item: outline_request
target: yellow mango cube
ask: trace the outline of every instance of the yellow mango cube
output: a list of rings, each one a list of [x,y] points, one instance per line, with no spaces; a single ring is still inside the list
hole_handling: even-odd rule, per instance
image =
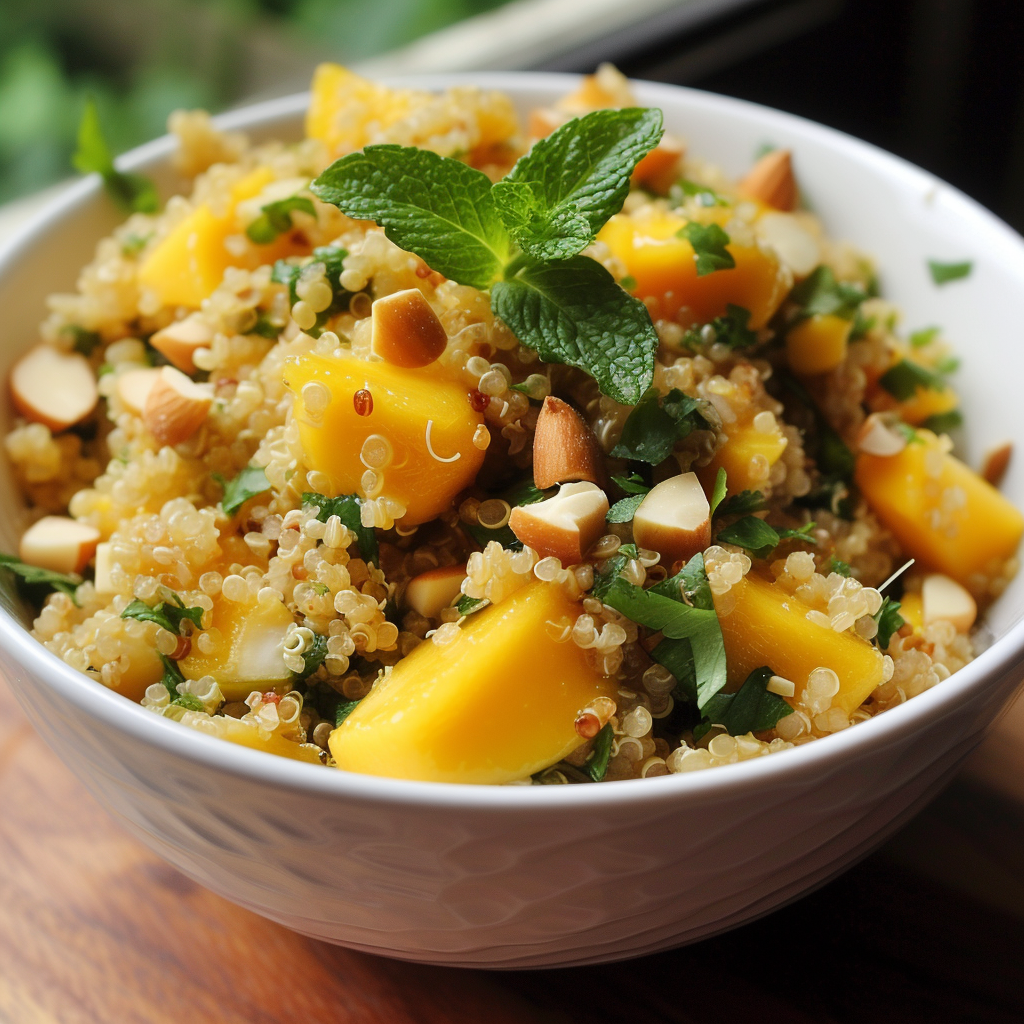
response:
[[[123,634],[120,641],[122,654],[128,657],[128,666],[122,673],[117,684],[114,688],[116,692],[136,702],[140,702],[149,686],[160,681],[164,673],[163,664],[151,641],[146,638],[133,638]]]
[[[218,734],[221,738],[243,746],[292,759],[316,764],[320,764],[319,747],[310,743],[300,743],[281,736],[274,732],[267,734],[261,734],[257,726],[231,717],[218,715],[214,719]]]
[[[900,599],[899,615],[917,632],[922,632],[924,623],[923,603],[921,593],[905,593]]]
[[[616,685],[589,665],[585,652],[570,639],[559,643],[556,637],[582,610],[559,586],[535,580],[504,601],[467,618],[454,641],[442,647],[426,640],[394,668],[390,677],[375,688],[330,737],[330,750],[339,768],[360,773],[428,781],[499,784],[522,779],[560,760],[583,742],[573,727],[578,714],[595,698],[612,694]]]
[[[841,364],[846,356],[848,341],[853,322],[831,314],[816,314],[798,323],[786,333],[786,351],[790,369],[799,375],[815,375],[829,372]]]
[[[796,692],[793,702],[800,697],[811,673],[818,667],[830,668],[840,678],[840,689],[832,702],[849,714],[859,706],[883,680],[883,655],[870,643],[848,632],[840,633],[807,619],[808,606],[775,584],[752,574],[715,600],[724,641],[729,684],[736,689],[754,669],[764,666],[795,684]]]
[[[915,440],[896,456],[884,457],[859,454],[854,479],[874,512],[910,555],[922,562],[923,566],[945,574],[970,589],[978,590],[981,581],[971,578],[989,573],[994,565],[1011,557],[1017,551],[1024,528],[1024,516],[1003,495],[958,459],[944,451],[934,433],[920,429]]]
[[[213,639],[213,650],[203,653],[194,638],[190,654],[177,663],[185,679],[198,679],[208,674],[216,678],[227,701],[242,701],[252,692],[274,690],[281,692],[291,689],[293,674],[283,661],[282,641],[295,618],[281,601],[259,602],[254,599],[247,602],[232,602],[221,596],[215,600],[208,637]]]
[[[913,397],[897,404],[900,416],[905,422],[915,426],[923,423],[931,417],[944,414],[956,410],[960,402],[957,394],[950,386],[940,389],[918,388]]]
[[[359,493],[365,497],[387,496],[405,506],[404,525],[416,525],[430,520],[449,507],[454,497],[473,482],[485,456],[473,441],[484,416],[471,408],[468,387],[437,372],[399,367],[380,361],[371,362],[353,356],[331,357],[309,353],[285,364],[284,381],[296,396],[295,415],[308,465],[330,478],[333,494]],[[378,486],[368,494],[363,489],[363,477],[368,469],[359,456],[368,438],[382,439],[378,446],[391,453],[377,469]],[[365,415],[356,410],[355,392],[367,391],[371,400],[359,404]],[[305,390],[314,381],[323,387]]]
[[[792,276],[770,249],[732,242],[727,248],[735,260],[736,267],[698,276],[693,248],[690,242],[678,235],[688,221],[674,212],[648,209],[639,215],[616,214],[597,235],[625,265],[627,272],[637,283],[632,293],[642,299],[654,298],[660,303],[657,315],[678,320],[686,326],[706,323],[725,314],[730,303],[750,311],[750,326],[755,329],[763,327],[775,312],[792,286]]]
[[[742,424],[732,424],[725,427],[728,440],[716,451],[712,462],[698,471],[698,476],[707,493],[712,492],[719,469],[726,469],[728,494],[732,495],[745,490],[756,490],[763,486],[767,480],[772,466],[779,460],[789,441],[778,427],[770,432],[757,430],[750,421]]]

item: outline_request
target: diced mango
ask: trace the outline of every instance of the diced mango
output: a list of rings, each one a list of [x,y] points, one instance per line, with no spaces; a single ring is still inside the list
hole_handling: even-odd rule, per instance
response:
[[[755,490],[763,486],[768,478],[771,468],[780,458],[788,443],[787,439],[779,428],[767,432],[756,429],[751,421],[743,423],[730,424],[725,427],[728,440],[716,451],[712,462],[698,471],[698,476],[707,493],[711,493],[719,469],[726,469],[728,491],[730,495],[746,490]]]
[[[736,261],[736,268],[720,270],[698,277],[693,249],[691,243],[677,234],[688,222],[676,213],[648,208],[646,213],[636,215],[618,214],[610,219],[598,236],[625,265],[627,272],[637,283],[632,292],[641,299],[658,299],[658,316],[677,318],[686,325],[703,324],[726,314],[730,303],[751,311],[750,327],[762,328],[775,312],[792,286],[792,276],[771,249],[733,242],[727,248]]]
[[[138,269],[138,281],[157,293],[164,305],[198,308],[222,281],[225,270],[231,266],[251,269],[287,256],[301,254],[307,248],[295,244],[287,233],[267,245],[249,245],[241,255],[229,251],[225,244],[228,237],[240,232],[234,214],[238,203],[258,195],[275,177],[268,167],[259,167],[232,186],[230,206],[222,216],[216,216],[208,205],[202,204],[171,230]]]
[[[944,451],[933,433],[920,429],[915,440],[895,456],[883,457],[859,454],[854,479],[877,516],[896,537],[908,554],[920,560],[925,567],[940,571],[971,589],[973,576],[990,571],[990,563],[1006,560],[1016,552],[1024,529],[1024,517],[1004,496],[959,460]]]
[[[296,396],[295,415],[308,465],[329,476],[334,494],[359,493],[367,497],[386,496],[400,502],[407,509],[402,524],[415,525],[434,518],[449,506],[456,494],[473,482],[485,456],[474,443],[474,436],[484,417],[471,408],[467,386],[440,374],[397,367],[381,361],[372,362],[349,356],[331,357],[310,353],[285,364],[284,381]],[[376,471],[383,482],[377,490],[365,495],[361,482],[368,467],[359,459],[363,444],[370,435],[379,435],[391,446],[391,461]],[[306,386],[315,381],[327,388],[330,398],[325,410],[319,416],[308,408]],[[360,390],[368,391],[373,403],[367,415],[357,413],[353,396]],[[323,391],[317,391],[318,401],[323,401]]]
[[[114,687],[115,691],[136,702],[140,702],[149,686],[160,681],[164,673],[163,665],[156,650],[148,639],[121,636],[121,653],[128,657],[128,667],[122,672],[118,684]]]
[[[923,423],[931,417],[954,411],[959,406],[959,396],[950,386],[940,390],[924,388],[918,388],[913,397],[902,402],[897,406],[901,418],[906,422],[915,426]]]
[[[208,674],[216,678],[226,699],[230,701],[244,700],[254,690],[284,692],[291,688],[292,671],[284,664],[282,642],[294,618],[281,601],[259,602],[232,602],[220,596],[215,602],[208,634],[214,640],[213,649],[207,653],[201,652],[194,637],[191,653],[177,664],[186,679],[198,679]]]
[[[900,599],[899,615],[917,632],[921,632],[924,624],[924,618],[922,597],[920,593],[905,593]]]
[[[832,702],[849,714],[861,704],[883,680],[883,655],[870,643],[848,632],[840,633],[806,618],[809,607],[775,584],[751,574],[730,589],[726,595],[715,599],[725,646],[729,685],[733,688],[739,686],[754,669],[764,666],[795,684],[798,700],[813,669],[824,667],[833,670],[840,678],[840,689]]]
[[[786,351],[790,369],[799,375],[811,375],[827,373],[839,366],[846,357],[848,339],[852,328],[852,322],[832,314],[818,314],[802,320],[789,330],[786,336]]]
[[[299,743],[281,736],[274,732],[267,734],[261,734],[257,726],[228,716],[216,716],[217,730],[220,737],[237,744],[276,755],[311,763],[320,763],[319,748],[310,743]]]
[[[360,773],[430,781],[499,784],[522,779],[560,760],[582,743],[573,725],[577,716],[595,697],[611,695],[616,685],[589,665],[584,651],[570,640],[559,643],[555,637],[582,609],[556,585],[534,581],[502,602],[466,619],[456,640],[442,647],[426,640],[394,668],[391,677],[377,686],[330,737],[330,749],[339,768]]]

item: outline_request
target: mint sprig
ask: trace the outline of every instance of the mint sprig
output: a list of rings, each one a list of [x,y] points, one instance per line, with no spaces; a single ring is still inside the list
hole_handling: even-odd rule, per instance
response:
[[[547,361],[572,365],[592,375],[605,393],[623,404],[635,404],[651,384],[658,339],[646,307],[622,289],[599,263],[580,254],[608,218],[621,209],[635,164],[661,139],[660,111],[632,109],[597,111],[565,124],[523,157],[504,180],[493,185],[484,174],[454,159],[410,147],[377,144],[338,160],[310,185],[313,194],[355,218],[376,221],[395,244],[420,256],[430,267],[458,283],[490,291],[492,308],[524,345],[536,350]]]

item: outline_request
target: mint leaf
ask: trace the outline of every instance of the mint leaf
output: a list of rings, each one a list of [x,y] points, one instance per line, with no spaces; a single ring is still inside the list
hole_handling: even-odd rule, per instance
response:
[[[153,622],[175,635],[181,633],[181,624],[186,619],[192,622],[196,629],[202,629],[203,608],[197,607],[187,608],[179,596],[172,591],[166,591],[169,597],[152,607],[136,598],[122,611],[121,618]]]
[[[658,338],[645,305],[625,292],[603,266],[588,257],[575,256],[567,260],[526,265],[511,279],[494,284],[490,299],[493,311],[507,324],[521,343],[537,350],[543,360],[575,366],[594,377],[603,392],[622,404],[634,405],[652,381]]]
[[[884,651],[888,648],[893,634],[897,632],[905,625],[905,621],[899,613],[901,603],[886,596],[880,609],[873,617],[878,627],[876,638],[880,650]]]
[[[614,524],[630,522],[634,517],[637,509],[647,494],[634,494],[622,499],[611,506],[606,516],[606,522]]]
[[[292,211],[300,211],[316,217],[316,212],[311,200],[302,196],[295,195],[261,206],[261,215],[251,222],[246,229],[246,233],[250,240],[258,244],[269,244],[292,228]]]
[[[631,459],[656,465],[668,458],[678,441],[686,437],[695,429],[708,429],[710,424],[701,412],[703,406],[700,400],[689,397],[678,389],[673,389],[661,400],[657,389],[652,387],[641,396],[625,421],[619,442],[611,452],[612,457]]]
[[[704,225],[690,221],[678,232],[679,236],[688,240],[693,247],[698,277],[705,276],[717,270],[731,269],[736,266],[734,256],[725,248],[731,241],[729,235],[717,224]]]
[[[880,377],[878,383],[899,401],[905,401],[914,397],[918,389],[942,391],[947,386],[945,381],[941,375],[911,360],[903,359],[888,370]]]
[[[849,320],[853,320],[860,305],[867,296],[860,285],[838,281],[830,268],[822,264],[809,277],[794,288],[789,298],[801,307],[802,316],[809,317],[816,315],[833,315]]]
[[[504,180],[495,184],[492,193],[497,211],[516,244],[536,260],[557,260],[572,257],[589,245],[605,222],[621,209],[629,189],[631,174],[641,158],[656,146],[662,135],[662,115],[659,109],[602,109],[569,121],[547,137],[539,140],[516,164]]]
[[[82,173],[100,173],[107,193],[124,212],[156,213],[159,208],[159,200],[155,185],[151,179],[139,174],[120,172],[115,168],[112,154],[102,132],[95,100],[89,98],[86,103],[78,130],[77,149],[72,158],[73,166]]]
[[[360,555],[365,562],[379,565],[379,552],[376,534],[372,527],[364,527],[361,522],[360,511],[362,500],[356,495],[352,494],[329,498],[317,492],[307,492],[302,495],[302,506],[313,505],[318,506],[317,519],[325,524],[332,515],[337,515],[343,524],[355,534]]]
[[[725,468],[719,468],[716,479],[710,503],[710,513],[713,518],[718,508],[726,498],[727,490],[727,474]]]
[[[599,782],[604,779],[609,761],[612,744],[614,737],[612,727],[608,722],[599,732],[593,742],[593,748],[581,769],[595,782]]]
[[[973,272],[973,261],[965,261],[957,263],[948,263],[932,260],[928,260],[928,266],[932,280],[938,287],[957,280],[966,278]]]
[[[30,587],[40,586],[65,593],[77,603],[76,592],[82,581],[80,576],[60,573],[23,562],[15,556],[0,553],[0,567],[7,569]]]
[[[223,512],[228,515],[233,515],[245,502],[254,497],[269,490],[271,486],[266,476],[264,468],[250,465],[239,472],[231,481],[227,481],[219,474],[214,474],[214,478],[220,482],[225,490],[220,503]]]
[[[485,289],[498,277],[509,257],[509,236],[495,209],[488,176],[455,159],[442,157],[428,150],[389,144],[367,146],[363,151],[345,156],[326,169],[309,187],[320,200],[334,205],[353,218],[373,221],[383,226],[388,238],[403,249],[416,253],[434,270],[462,284]]]
[[[774,672],[767,666],[753,670],[737,692],[732,694],[717,693],[704,708],[706,726],[694,730],[695,739],[704,734],[712,724],[724,726],[730,735],[737,736],[759,732],[774,728],[778,721],[792,713],[792,708],[784,698],[767,690],[767,686]]]

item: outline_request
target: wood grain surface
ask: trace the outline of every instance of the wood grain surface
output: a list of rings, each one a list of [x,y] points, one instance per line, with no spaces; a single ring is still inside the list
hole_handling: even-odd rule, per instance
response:
[[[817,893],[753,925],[685,949],[611,966],[532,972],[475,972],[403,964],[311,941],[226,902],[182,876],[123,833],[37,738],[0,680],[0,1020],[5,1024],[435,1024],[665,1024],[756,1020],[777,1022],[962,1021],[1008,1022],[1024,1020],[1024,843],[1017,806],[976,785],[956,784],[884,850]],[[966,886],[961,875],[979,876]]]

